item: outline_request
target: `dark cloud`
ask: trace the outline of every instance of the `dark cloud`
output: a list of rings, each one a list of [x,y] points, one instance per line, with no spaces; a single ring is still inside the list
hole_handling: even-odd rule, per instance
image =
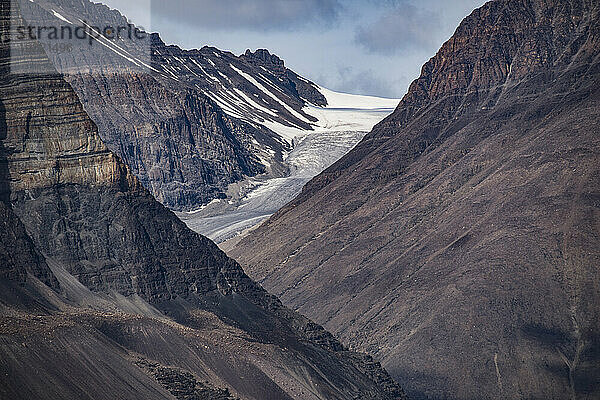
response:
[[[434,12],[418,8],[400,1],[388,0],[380,0],[395,6],[376,21],[365,27],[357,27],[355,41],[372,53],[386,54],[390,55],[403,52],[419,50],[425,48],[429,49],[436,46],[441,24],[439,14]]]
[[[336,21],[343,8],[339,0],[255,0],[251,1],[239,0],[182,0],[174,1],[152,0],[152,16],[157,18],[166,19],[176,23],[190,25],[200,28],[208,28],[214,30],[242,30],[259,31],[292,30],[308,26],[327,26]]]

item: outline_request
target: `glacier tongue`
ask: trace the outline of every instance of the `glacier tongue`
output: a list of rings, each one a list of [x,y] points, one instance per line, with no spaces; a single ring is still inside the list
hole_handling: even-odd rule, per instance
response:
[[[262,121],[264,125],[295,146],[284,161],[290,172],[284,177],[263,177],[253,178],[230,186],[230,196],[228,200],[216,201],[196,212],[177,214],[193,230],[206,236],[218,243],[222,243],[248,231],[262,222],[273,214],[299,194],[305,184],[348,152],[380,121],[392,112],[400,100],[343,94],[318,87],[329,103],[328,107],[319,107],[309,104],[304,107],[303,112],[315,117],[318,121],[312,124],[314,130],[310,131],[290,127],[276,122]]]

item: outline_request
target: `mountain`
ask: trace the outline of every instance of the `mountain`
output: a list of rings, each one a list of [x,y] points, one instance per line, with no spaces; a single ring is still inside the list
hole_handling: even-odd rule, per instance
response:
[[[403,399],[402,391],[377,362],[366,355],[349,351],[319,326],[287,308],[246,276],[239,265],[218,249],[214,243],[188,229],[173,213],[156,201],[119,158],[106,147],[71,86],[53,68],[40,42],[29,38],[16,40],[11,31],[25,23],[15,2],[0,0],[0,9],[0,194],[0,399],[234,399]]]
[[[600,397],[600,223],[600,106],[600,3],[586,0],[493,0],[471,13],[432,59],[427,62],[394,113],[375,127],[350,153],[307,184],[300,195],[229,251],[250,275],[289,306],[321,324],[348,346],[375,355],[414,399],[591,399]]]
[[[120,156],[147,189],[163,204],[176,211],[189,227],[218,241],[228,240],[261,222],[295,197],[306,182],[349,151],[374,125],[392,112],[399,100],[341,94],[322,88],[289,70],[281,59],[265,50],[247,51],[239,56],[211,47],[191,51],[164,44],[159,35],[140,32],[140,39],[126,32],[136,29],[120,12],[86,0],[19,0],[29,26],[47,28],[34,34],[47,50],[52,63],[74,88],[92,119],[99,127],[100,136],[110,149]],[[301,152],[305,161],[310,154],[309,165],[299,165],[296,155]],[[119,32],[121,37],[115,39],[115,33],[103,34],[106,30]],[[67,35],[72,29],[75,36],[71,41]],[[80,29],[84,40],[76,37]],[[59,40],[52,36],[53,27]],[[266,194],[277,191],[276,197]]]
[[[110,150],[121,157],[144,186],[164,205],[177,211],[191,211],[216,199],[228,197],[228,185],[259,175],[278,177],[288,173],[282,157],[292,149],[293,132],[310,132],[320,121],[304,109],[309,104],[316,107],[327,105],[327,100],[318,86],[286,68],[282,60],[265,50],[249,51],[239,56],[211,47],[187,51],[173,45],[166,45],[157,34],[145,34],[146,40],[112,39],[102,34],[106,28],[117,30],[130,27],[128,20],[116,10],[85,0],[18,0],[28,26],[75,30],[80,27],[88,40],[60,40],[71,47],[55,51],[56,42],[49,31],[44,31],[37,37],[44,45],[53,64],[72,86],[81,100],[87,113],[98,126],[100,135]]]

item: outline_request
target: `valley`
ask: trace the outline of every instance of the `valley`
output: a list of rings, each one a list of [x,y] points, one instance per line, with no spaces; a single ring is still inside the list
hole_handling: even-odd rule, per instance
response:
[[[0,195],[0,400],[129,400],[431,400],[516,399],[598,400],[600,393],[600,2],[588,0],[491,0],[470,12],[423,66],[401,100],[332,91],[290,69],[278,55],[243,41],[275,21],[281,35],[304,33],[299,48],[279,46],[273,35],[261,42],[319,81],[337,70],[343,90],[394,96],[407,64],[401,52],[423,46],[449,10],[447,1],[349,2],[350,14],[332,4],[329,23],[339,17],[354,31],[336,31],[336,41],[306,41],[324,10],[305,1],[290,14],[293,2],[268,1],[268,7],[230,7],[218,0],[214,8],[224,11],[213,28],[235,34],[244,47],[234,52],[214,47],[208,37],[197,35],[192,49],[169,41],[178,30],[193,32],[206,9],[172,0],[163,17],[179,6],[184,12],[166,32],[141,32],[141,42],[99,33],[134,25],[121,11],[87,0],[0,0]],[[81,28],[84,35],[54,46],[50,35],[13,35],[25,27]],[[313,51],[335,52],[349,44],[349,32],[355,33],[346,68],[315,62]],[[251,11],[254,31],[225,24]]]
[[[150,400],[299,399],[322,400],[337,399],[405,400],[402,389],[376,361],[367,355],[350,351],[321,327],[288,308],[249,278],[237,263],[222,252],[212,241],[192,231],[152,195],[117,154],[109,149],[72,85],[57,71],[37,40],[25,37],[16,53],[3,41],[0,48],[0,398],[14,400],[145,399]],[[229,129],[235,124],[221,113],[216,105],[198,95],[186,104],[199,125],[213,121],[230,144],[236,142]],[[24,25],[20,5],[0,0],[0,36],[6,37],[11,26]],[[74,21],[76,8],[64,1],[59,14],[66,21]],[[109,74],[97,78],[115,91],[120,77]],[[77,6],[94,10],[97,5],[79,0]],[[214,144],[212,133],[203,125],[207,140]],[[29,73],[15,72],[22,64],[30,67]]]

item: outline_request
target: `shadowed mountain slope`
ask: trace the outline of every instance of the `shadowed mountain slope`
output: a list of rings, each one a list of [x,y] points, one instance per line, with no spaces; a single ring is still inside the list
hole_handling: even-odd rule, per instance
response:
[[[518,398],[593,399],[600,395],[600,269],[600,102],[600,5],[594,1],[495,0],[472,13],[426,65],[394,113],[376,126],[355,149],[305,186],[304,192],[229,252],[251,275],[288,305],[322,324],[348,345],[377,356],[413,398],[433,399]]]

